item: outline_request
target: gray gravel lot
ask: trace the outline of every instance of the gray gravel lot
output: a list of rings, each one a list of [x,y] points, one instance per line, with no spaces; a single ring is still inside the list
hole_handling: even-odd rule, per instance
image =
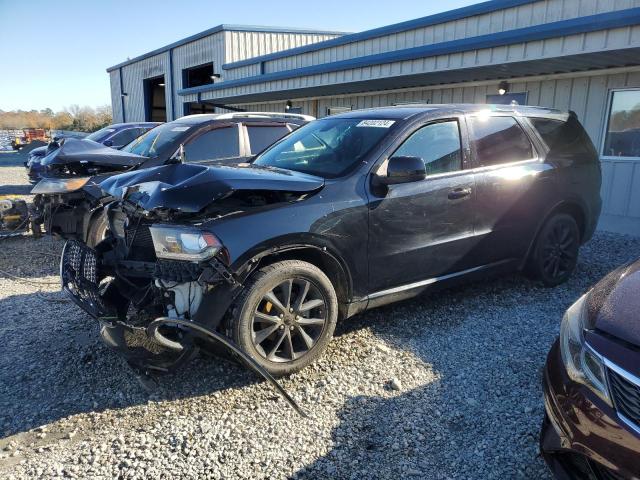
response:
[[[145,391],[123,361],[99,342],[96,324],[62,295],[56,285],[21,283],[0,272],[0,478],[115,478],[398,478],[457,479],[550,478],[538,453],[538,430],[543,414],[540,380],[546,353],[557,334],[562,313],[587,287],[618,265],[637,257],[640,251],[640,239],[600,232],[582,251],[578,271],[568,283],[555,289],[545,289],[517,275],[458,288],[372,311],[343,323],[322,361],[281,382],[311,415],[302,420],[265,384],[239,366],[210,358],[199,358],[180,373],[161,378],[155,391]],[[0,268],[30,282],[56,282],[57,255],[62,243],[23,237],[0,241]],[[24,174],[17,168],[0,167],[0,184],[24,184]]]

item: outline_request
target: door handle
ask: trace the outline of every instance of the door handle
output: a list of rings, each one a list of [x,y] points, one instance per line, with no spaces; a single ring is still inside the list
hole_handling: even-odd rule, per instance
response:
[[[468,196],[472,193],[470,188],[457,188],[451,191],[450,191],[448,195],[448,199],[453,200],[455,200],[463,198]]]

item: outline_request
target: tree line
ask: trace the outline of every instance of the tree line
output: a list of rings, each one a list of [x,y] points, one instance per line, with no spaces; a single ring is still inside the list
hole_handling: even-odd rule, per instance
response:
[[[21,110],[5,111],[0,110],[0,129],[44,128],[45,129],[78,131],[85,132],[92,132],[111,124],[112,120],[112,116],[111,107],[107,105],[94,108],[87,106],[72,105],[60,111],[56,112],[49,108],[38,110],[25,111]]]

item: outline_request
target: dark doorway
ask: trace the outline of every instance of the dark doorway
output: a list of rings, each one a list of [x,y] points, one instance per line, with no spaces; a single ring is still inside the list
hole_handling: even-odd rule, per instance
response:
[[[184,102],[184,115],[199,114],[206,114],[215,113],[215,107],[212,105],[207,103],[189,102]]]
[[[145,108],[145,120],[155,122],[166,122],[167,120],[165,88],[165,82],[164,75],[143,80],[144,82]]]

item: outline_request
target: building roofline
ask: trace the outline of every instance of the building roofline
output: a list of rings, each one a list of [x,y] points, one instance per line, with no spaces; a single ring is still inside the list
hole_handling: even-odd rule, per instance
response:
[[[417,59],[422,58],[519,43],[575,34],[633,25],[640,23],[640,7],[598,14],[483,35],[410,48],[303,67],[226,81],[215,84],[178,90],[178,95],[194,94],[274,81],[339,71],[343,70]]]
[[[222,24],[182,39],[115,65],[107,68],[106,71],[110,72],[130,64],[161,54],[178,47],[198,40],[211,35],[224,31],[254,32],[271,33],[313,34],[322,35],[344,35],[351,32],[345,32],[318,30],[289,27],[257,26],[248,25]]]
[[[450,21],[463,19],[469,17],[489,13],[507,8],[533,3],[540,0],[492,0],[403,22],[377,28],[357,33],[347,34],[340,37],[299,47],[254,57],[247,59],[222,65],[222,68],[226,70],[305,53],[352,43],[438,24]]]

